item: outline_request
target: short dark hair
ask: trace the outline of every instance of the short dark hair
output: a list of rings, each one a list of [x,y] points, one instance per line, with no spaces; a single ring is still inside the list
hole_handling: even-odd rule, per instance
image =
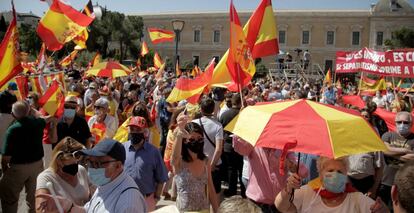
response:
[[[203,135],[203,130],[199,124],[192,122],[190,122],[186,124],[185,129],[188,133],[197,133],[201,135]],[[183,144],[181,153],[182,155],[182,160],[186,162],[192,162],[193,160],[189,153],[189,152],[186,146]],[[202,149],[202,151],[198,153],[196,153],[199,160],[203,160],[207,158]],[[185,138],[183,141],[184,142]]]
[[[208,97],[207,97],[203,99],[202,100],[200,104],[201,112],[205,115],[209,115],[213,114],[215,108],[215,104],[214,100]]]
[[[232,97],[232,105],[233,107],[237,106],[241,106],[241,97],[239,93],[234,93]]]
[[[394,185],[396,186],[398,194],[398,198],[400,205],[401,203],[402,208],[408,212],[414,212],[414,203],[412,200],[414,196],[414,161],[409,161],[411,162],[406,162],[405,165],[398,170],[395,176]]]

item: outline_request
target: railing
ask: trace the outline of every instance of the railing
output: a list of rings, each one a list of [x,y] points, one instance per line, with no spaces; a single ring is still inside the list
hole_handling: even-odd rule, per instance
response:
[[[274,76],[279,78],[292,79],[292,78],[299,79],[313,79],[315,80],[324,78],[324,74],[323,70],[320,66],[319,64],[313,63],[309,64],[308,68],[304,70],[304,66],[303,63],[297,62],[288,62],[280,63],[276,62],[274,63],[270,63],[269,66],[269,75]]]

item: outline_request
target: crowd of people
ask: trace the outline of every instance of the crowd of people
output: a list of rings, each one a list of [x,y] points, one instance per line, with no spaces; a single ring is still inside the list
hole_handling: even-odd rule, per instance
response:
[[[357,84],[345,79],[341,86],[319,81],[291,80],[268,77],[251,80],[251,84],[240,93],[234,93],[222,88],[214,88],[201,96],[198,104],[191,104],[184,100],[177,103],[168,103],[167,99],[177,79],[174,73],[166,72],[162,78],[156,80],[155,73],[142,76],[135,74],[125,77],[113,79],[97,77],[84,77],[81,71],[71,71],[65,79],[66,92],[63,115],[58,118],[48,115],[39,104],[40,94],[31,91],[26,99],[18,100],[15,94],[17,87],[13,82],[0,95],[0,144],[2,148],[0,191],[1,206],[4,213],[17,213],[20,194],[24,188],[30,212],[149,212],[157,209],[157,202],[161,199],[176,201],[177,212],[410,212],[414,212],[414,206],[410,199],[414,196],[414,135],[412,131],[412,96],[389,87],[383,94],[380,90],[373,96],[363,96],[365,107],[358,109],[342,102],[343,94],[359,95]],[[261,102],[305,99],[358,110],[382,138],[389,151],[366,153],[335,159],[303,154],[299,164],[295,153],[289,153],[281,166],[281,150],[253,146],[224,128],[244,107]],[[388,131],[385,121],[373,113],[378,107],[396,113],[396,131]]]

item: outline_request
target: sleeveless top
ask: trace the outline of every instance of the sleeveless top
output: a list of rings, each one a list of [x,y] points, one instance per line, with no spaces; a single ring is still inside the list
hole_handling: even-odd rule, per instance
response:
[[[191,173],[188,167],[186,162],[182,162],[181,171],[176,175],[175,179],[177,187],[177,194],[178,194],[176,202],[178,208],[180,212],[187,211],[199,211],[209,209],[209,200],[207,196],[206,188],[208,183],[207,164],[207,160],[204,169],[205,167],[205,172],[199,177],[194,177]]]

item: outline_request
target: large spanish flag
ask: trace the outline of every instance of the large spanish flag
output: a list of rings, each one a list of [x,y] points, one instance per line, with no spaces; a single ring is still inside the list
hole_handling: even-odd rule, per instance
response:
[[[64,94],[57,80],[53,80],[50,86],[43,96],[39,99],[39,105],[50,115],[54,116],[59,117],[63,114],[64,108]]]
[[[198,102],[199,98],[202,93],[211,80],[214,69],[215,64],[213,59],[206,68],[205,72],[204,72],[193,79],[187,78],[179,78],[176,83],[175,86],[170,94],[167,99],[167,102],[171,103],[178,102],[185,99],[190,103],[195,104]]]
[[[275,55],[279,53],[279,49],[277,37],[276,24],[275,17],[273,11],[271,0],[263,0],[253,13],[249,20],[245,25],[243,29],[247,41],[252,54],[253,59],[266,56]],[[212,80],[209,86],[227,87],[231,83],[232,79],[228,68],[226,63],[228,55],[228,50],[223,56],[215,68]]]
[[[230,45],[229,54],[226,63],[229,69],[232,80],[232,84],[228,86],[228,89],[232,91],[238,91],[249,83],[254,74],[256,70],[249,46],[247,42],[242,28],[240,22],[237,12],[233,4],[233,1],[231,1],[230,8]]]
[[[80,32],[73,40],[76,45],[75,49],[85,49],[87,48],[86,44],[87,38],[88,40],[89,34],[88,29],[86,29]],[[93,10],[93,6],[91,0],[89,0],[87,4],[82,11],[82,13],[90,17],[95,18],[95,15]]]
[[[13,18],[11,21],[4,38],[0,45],[0,88],[18,74],[23,71],[23,67],[21,65],[20,59],[18,31],[16,24],[16,16],[13,1],[12,3],[12,10]]]
[[[145,41],[143,41],[141,47],[141,56],[144,57],[149,51],[148,47]]]
[[[151,40],[153,44],[156,44],[164,42],[173,42],[175,37],[175,35],[173,31],[161,29],[155,28],[148,28],[149,35]]]
[[[163,62],[161,58],[158,53],[155,53],[153,61],[154,65],[155,68],[158,69],[162,66]]]
[[[93,21],[93,17],[90,17],[80,12],[68,5],[59,0],[55,0],[52,4],[49,9],[45,15],[40,21],[37,30],[39,36],[43,41],[46,45],[48,50],[58,50],[62,48],[65,43],[70,41],[84,30],[86,29],[89,24]]]

